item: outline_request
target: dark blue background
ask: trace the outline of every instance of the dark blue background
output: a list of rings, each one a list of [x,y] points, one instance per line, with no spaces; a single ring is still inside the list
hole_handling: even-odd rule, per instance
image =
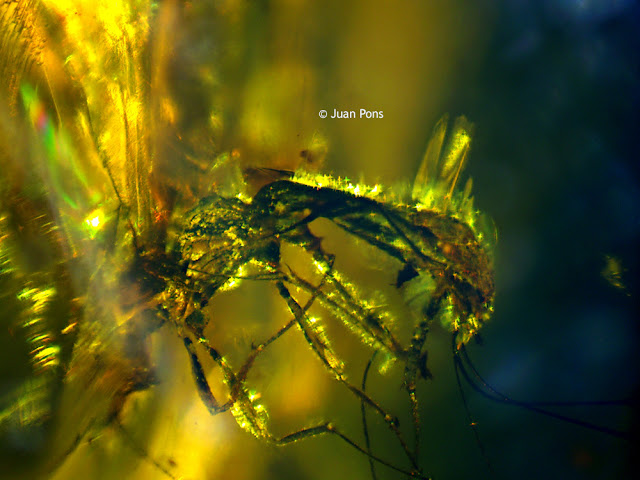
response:
[[[465,113],[478,124],[470,170],[480,207],[490,213],[498,227],[496,315],[484,331],[484,346],[469,348],[478,368],[495,387],[518,400],[578,401],[636,399],[638,392],[638,321],[637,310],[638,238],[640,231],[640,189],[638,181],[639,37],[636,32],[640,10],[637,2],[565,1],[514,1],[502,3],[494,12],[497,20],[489,48],[478,73],[467,76],[462,62],[448,110]],[[472,413],[496,478],[538,479],[543,478],[584,479],[628,478],[634,467],[631,444],[602,434],[541,417],[518,408],[493,404],[472,392],[470,400]],[[556,411],[622,430],[637,428],[637,410],[627,408],[573,407]],[[489,470],[485,470],[466,444],[447,458],[434,478],[489,478]],[[602,277],[606,254],[621,259],[628,294],[612,287]]]

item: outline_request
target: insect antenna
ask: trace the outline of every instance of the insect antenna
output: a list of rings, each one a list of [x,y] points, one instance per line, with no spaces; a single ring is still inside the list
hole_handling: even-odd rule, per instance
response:
[[[523,408],[536,413],[602,433],[624,440],[637,443],[631,432],[622,431],[599,425],[554,412],[543,407],[591,406],[618,406],[633,407],[631,400],[611,401],[600,401],[538,402],[526,402],[515,400],[494,388],[483,378],[475,367],[463,345],[456,347],[456,332],[453,336],[452,348],[456,370],[460,372],[467,383],[472,389],[484,397],[496,402]]]

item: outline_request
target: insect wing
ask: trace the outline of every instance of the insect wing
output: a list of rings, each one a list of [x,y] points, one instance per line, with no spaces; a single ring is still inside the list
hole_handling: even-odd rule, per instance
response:
[[[440,169],[440,178],[449,188],[448,193],[451,194],[457,183],[460,174],[464,168],[470,148],[473,131],[473,126],[463,115],[455,119],[446,148],[442,153]]]
[[[132,253],[130,236],[134,230],[140,238],[152,229],[147,145],[141,125],[146,116],[139,104],[141,84],[141,56],[144,15],[131,9],[135,2],[109,13],[105,2],[82,7],[96,10],[79,12],[65,2],[35,6],[26,1],[2,4],[2,71],[0,115],[2,126],[1,222],[2,294],[11,308],[2,315],[3,341],[23,345],[13,350],[15,359],[25,364],[11,372],[3,370],[1,415],[2,443],[15,461],[16,474],[24,467],[43,473],[55,469],[91,428],[101,426],[147,372],[145,354],[127,344],[135,319],[128,306],[132,301],[122,295],[121,274]],[[131,49],[128,55],[113,55],[119,47]],[[128,78],[114,77],[115,72],[130,72]],[[137,15],[138,23],[123,17]],[[44,20],[60,19],[48,25]]]
[[[421,201],[425,196],[429,197],[451,199],[460,175],[465,166],[467,157],[470,149],[473,132],[473,124],[467,120],[463,115],[456,118],[451,129],[448,133],[449,115],[444,115],[436,124],[414,182],[412,193],[412,198]],[[469,196],[467,192],[470,188],[470,183],[464,192]]]
[[[449,121],[449,117],[446,113],[437,123],[434,128],[426,150],[416,176],[413,187],[412,198],[419,198],[423,188],[436,178],[439,162]]]

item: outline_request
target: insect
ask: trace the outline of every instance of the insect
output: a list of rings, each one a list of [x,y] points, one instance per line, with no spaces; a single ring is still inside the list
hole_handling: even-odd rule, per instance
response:
[[[10,353],[29,358],[31,375],[17,374],[3,400],[3,424],[19,438],[5,441],[13,450],[40,443],[44,451],[34,474],[45,475],[58,470],[91,434],[121,419],[135,396],[160,386],[149,345],[156,331],[169,331],[183,346],[199,397],[212,415],[230,411],[239,426],[260,440],[280,446],[321,435],[338,437],[373,461],[409,476],[427,479],[420,464],[418,378],[428,378],[426,339],[436,318],[464,344],[474,336],[493,311],[492,231],[472,206],[470,181],[461,193],[456,188],[470,148],[471,126],[462,116],[449,129],[446,117],[437,124],[412,190],[403,195],[321,175],[275,172],[284,177],[267,183],[251,196],[239,191],[236,196],[200,185],[222,166],[237,172],[237,154],[197,145],[203,136],[175,120],[176,110],[162,77],[167,58],[162,37],[156,38],[155,65],[146,65],[150,22],[170,22],[169,10],[153,15],[144,2],[130,2],[118,10],[101,3],[93,6],[3,3],[3,103],[1,107],[3,155],[1,239],[3,294],[10,306],[5,320],[8,334],[23,339],[24,351]],[[255,365],[280,345],[289,330],[298,330],[312,356],[336,382],[392,433],[405,457],[405,467],[373,450],[367,437],[365,447],[332,422],[322,421],[277,436],[271,430],[267,410],[250,384]],[[247,353],[236,354],[217,347],[212,330],[222,322],[210,304],[241,281],[263,283],[273,288],[288,310],[288,319],[263,339],[253,338]],[[395,320],[383,294],[374,299],[341,273],[336,256],[325,247],[314,222],[325,220],[378,252],[394,272],[392,288],[403,296],[412,320]],[[311,312],[318,308],[351,331],[356,344],[396,365],[410,405],[414,439],[408,440],[396,416],[353,378],[350,355],[339,352],[331,324]],[[181,167],[197,173],[181,184],[166,174],[161,136],[172,133],[198,154],[185,154]],[[212,367],[218,370],[226,389],[220,398],[210,381]],[[296,250],[304,266],[287,261],[288,249]],[[212,152],[212,168],[203,170],[199,159]],[[172,477],[170,461],[161,471]]]

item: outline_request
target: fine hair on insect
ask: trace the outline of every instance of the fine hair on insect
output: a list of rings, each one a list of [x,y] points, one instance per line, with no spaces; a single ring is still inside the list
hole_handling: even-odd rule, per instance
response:
[[[29,369],[16,375],[2,401],[2,425],[21,439],[2,441],[17,450],[37,437],[44,453],[33,468],[42,476],[57,471],[84,443],[97,444],[102,430],[114,425],[135,451],[172,477],[171,462],[158,460],[134,434],[135,399],[173,387],[164,383],[158,337],[176,339],[200,400],[211,415],[230,413],[239,427],[266,444],[285,445],[319,436],[338,437],[369,460],[373,478],[378,464],[406,477],[428,478],[428,465],[422,465],[419,381],[430,378],[427,341],[433,327],[455,333],[454,348],[461,352],[493,313],[495,292],[493,262],[495,228],[473,205],[471,180],[462,186],[462,175],[470,149],[473,126],[465,117],[443,117],[434,128],[413,185],[393,189],[305,171],[250,165],[252,149],[236,147],[234,135],[219,135],[221,120],[214,108],[203,112],[183,99],[168,74],[184,61],[172,51],[170,33],[180,10],[173,2],[80,5],[17,1],[1,4],[2,36],[0,107],[2,154],[0,229],[1,278],[10,323],[23,343]],[[357,430],[347,428],[330,415],[275,434],[269,408],[254,380],[265,369],[277,370],[266,358],[288,348],[289,337],[297,337],[324,376],[331,379],[361,411]],[[251,345],[239,345],[221,337],[234,322],[217,311],[216,301],[242,284],[259,284],[279,299],[278,327],[246,333]],[[324,239],[323,229],[333,229],[373,256],[386,274],[386,290],[378,292],[343,271],[344,258]],[[376,368],[388,390],[401,388],[409,422],[370,385]],[[317,137],[311,137],[297,160],[311,170],[326,149]],[[383,426],[402,455],[387,456],[370,433],[373,422]],[[192,73],[214,90],[214,73],[200,66]],[[278,390],[292,392],[294,385],[283,385]]]
[[[434,430],[432,403],[442,390],[438,349],[452,359],[469,437],[474,433],[490,474],[497,476],[464,388],[498,403],[524,408],[628,441],[629,433],[571,417],[561,409],[589,402],[525,402],[512,399],[490,383],[471,360],[471,347],[494,314],[496,227],[474,204],[472,182],[464,174],[475,126],[463,116],[444,116],[434,125],[412,185],[371,185],[320,172],[329,146],[311,119],[314,72],[306,58],[298,32],[261,46],[267,16],[277,31],[286,31],[275,2],[227,2],[17,0],[0,2],[0,287],[3,360],[0,364],[0,462],[10,478],[130,477],[152,475],[176,479],[245,477],[320,478],[340,471],[341,477],[430,478],[434,469],[429,441],[453,434]],[[620,289],[622,267],[610,258],[606,276]],[[603,407],[626,405],[630,402],[592,402]]]
[[[321,434],[334,434],[373,460],[407,475],[420,477],[419,450],[420,421],[416,383],[419,377],[429,378],[425,346],[429,324],[441,314],[444,323],[468,340],[490,315],[493,290],[489,259],[483,245],[456,215],[475,214],[470,208],[469,187],[461,198],[454,198],[454,187],[469,148],[470,124],[461,116],[445,143],[448,121],[446,116],[437,125],[412,194],[416,198],[427,178],[440,190],[421,207],[399,206],[376,199],[382,189],[337,181],[329,177],[286,174],[292,178],[272,182],[261,188],[251,201],[214,195],[207,197],[186,215],[187,221],[173,251],[159,261],[155,252],[146,252],[137,246],[130,278],[154,278],[162,281],[157,308],[164,324],[173,325],[188,353],[199,395],[211,414],[230,411],[242,428],[267,442],[282,445]],[[331,423],[324,422],[277,438],[268,430],[266,408],[256,401],[260,396],[246,384],[250,369],[261,354],[295,325],[313,353],[329,373],[361,402],[364,416],[369,409],[384,422],[397,439],[412,467],[406,471],[371,452],[365,421],[366,450]],[[390,314],[371,305],[334,266],[334,257],[323,249],[321,239],[312,233],[310,222],[323,217],[400,262],[394,287],[400,289],[413,282],[412,295],[430,298],[426,301],[414,298],[419,316],[408,344],[403,346],[392,331]],[[252,345],[251,352],[239,368],[234,368],[208,339],[206,333],[208,320],[202,312],[215,294],[247,280],[272,283],[293,317],[265,341]],[[344,374],[345,362],[333,348],[322,321],[307,314],[315,301],[337,317],[370,348],[403,365],[404,386],[410,402],[414,428],[414,447],[410,447],[399,427],[398,420],[365,392],[366,374],[360,389]],[[305,251],[317,272],[314,280],[306,278],[281,260],[280,253],[285,242]],[[201,362],[202,352],[221,369],[229,397],[223,403],[214,397]],[[299,302],[290,291],[292,287],[308,296],[305,304]],[[469,273],[476,263],[486,271]],[[466,273],[455,273],[462,267]],[[441,179],[449,177],[448,185]]]

